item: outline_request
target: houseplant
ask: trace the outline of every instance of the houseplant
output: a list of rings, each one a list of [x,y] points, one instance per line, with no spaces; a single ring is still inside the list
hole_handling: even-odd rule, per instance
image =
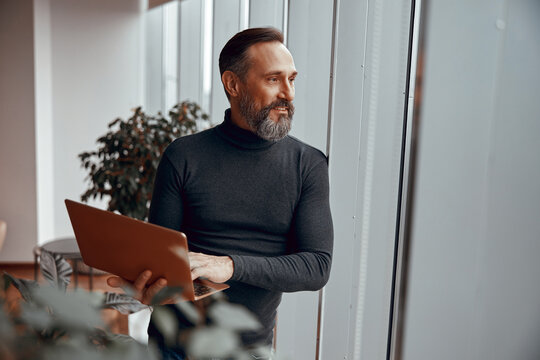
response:
[[[79,154],[81,164],[88,172],[89,187],[81,197],[82,202],[97,198],[109,197],[108,210],[142,220],[147,220],[155,174],[163,151],[175,138],[195,133],[198,129],[211,126],[208,117],[197,104],[185,101],[173,107],[166,118],[160,114],[154,116],[144,113],[140,107],[135,109],[132,116],[128,120],[116,119],[108,125],[109,131],[97,140],[98,150]],[[241,345],[239,332],[256,330],[260,325],[251,313],[241,306],[229,303],[217,293],[203,312],[199,311],[189,302],[181,302],[175,305],[196,327],[180,332],[177,317],[166,307],[154,307],[153,319],[168,344],[185,349],[191,359],[223,358],[240,360],[253,358]],[[91,302],[94,306],[111,308],[129,313],[140,310],[143,305],[126,295],[108,293]],[[83,338],[90,339],[106,350],[110,347],[116,348],[119,340],[124,343],[123,352],[128,358],[137,345],[132,343],[132,339],[100,332],[98,337],[94,336],[95,328],[86,328]],[[180,294],[181,288],[166,288],[161,294],[157,294],[153,301],[158,304],[161,299]],[[35,290],[26,290],[28,283],[7,277],[22,293],[29,294],[29,302],[35,301],[31,295]],[[268,349],[263,347],[249,352],[267,353]],[[150,347],[150,358],[156,355],[155,351]],[[108,353],[103,351],[100,358],[106,357]],[[88,353],[93,357],[91,348]]]
[[[126,335],[114,334],[107,329],[100,316],[100,308],[113,308],[126,313],[137,311],[147,307],[134,299],[124,294],[89,292],[84,291],[66,292],[72,272],[71,266],[62,257],[43,250],[40,265],[43,276],[49,284],[41,287],[36,281],[17,278],[5,273],[0,278],[0,359],[66,359],[75,358],[83,360],[90,359],[157,359],[155,350],[146,348]],[[21,300],[7,296],[8,290],[12,285],[20,292]]]
[[[154,179],[161,155],[167,146],[176,138],[195,133],[199,127],[205,128],[211,126],[208,117],[195,102],[185,101],[174,106],[168,113],[168,119],[160,113],[156,116],[146,114],[140,106],[134,110],[132,116],[126,120],[117,118],[108,125],[109,130],[106,134],[97,139],[98,149],[94,151],[84,152],[78,155],[82,166],[88,173],[89,187],[81,197],[82,202],[86,202],[90,199],[109,197],[108,211],[117,211],[121,214],[142,220],[147,220]]]
[[[152,344],[148,347],[138,343],[130,337],[126,335],[112,333],[103,322],[99,311],[104,308],[112,308],[124,313],[132,313],[148,307],[125,294],[78,291],[66,291],[72,271],[68,262],[58,255],[43,250],[40,265],[43,276],[49,285],[38,285],[34,280],[20,279],[5,273],[0,277],[0,359],[12,360],[27,359],[37,360],[46,359],[74,359],[85,360],[104,359],[116,360],[159,359],[157,351]],[[154,312],[154,321],[168,343],[184,348],[192,360],[199,360],[211,358],[242,360],[252,358],[240,345],[239,332],[256,329],[259,325],[252,314],[240,306],[227,303],[223,296],[215,296],[203,312],[199,311],[192,303],[186,301],[177,303],[176,307],[196,326],[192,329],[180,332],[176,317],[167,307],[155,307]],[[170,287],[157,294],[153,302],[160,303],[163,299],[180,294],[182,289]],[[22,299],[14,304],[8,300],[7,291],[13,285],[20,293]],[[259,353],[263,354],[267,349],[260,349]]]

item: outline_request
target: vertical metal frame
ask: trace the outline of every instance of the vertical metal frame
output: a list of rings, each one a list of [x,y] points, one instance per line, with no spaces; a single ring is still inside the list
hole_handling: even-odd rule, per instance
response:
[[[289,18],[290,4],[289,0],[283,0],[283,24],[282,26],[283,30],[282,32],[284,36],[284,41],[286,47],[288,44],[288,38]]]
[[[181,22],[182,6],[179,2],[177,9],[178,24],[177,33],[177,57],[176,68],[177,74],[176,91],[177,97],[176,102],[179,103],[182,101],[181,96],[181,80],[182,82],[181,75],[181,63],[180,58],[182,39],[182,34],[180,22]]]
[[[240,0],[239,13],[239,31],[245,30],[245,29],[249,28],[250,20],[250,0]]]
[[[336,42],[337,22],[338,18],[339,0],[334,0],[333,3],[332,37],[331,51],[330,70],[329,90],[328,111],[327,136],[326,153],[327,158],[329,158],[331,146],[331,134],[333,106],[334,92],[335,70]],[[317,320],[316,345],[316,354],[315,359],[319,360],[322,352],[322,324],[324,321],[324,310],[325,288],[323,287],[319,292]],[[287,1],[288,6],[288,0]]]
[[[409,43],[408,76],[404,117],[403,142],[400,175],[400,194],[398,202],[394,267],[392,283],[392,293],[390,313],[390,322],[388,338],[387,360],[401,360],[402,356],[406,305],[410,249],[411,243],[411,227],[414,208],[413,204],[415,185],[418,134],[420,122],[422,90],[423,61],[428,0],[412,0],[411,15],[411,23]],[[413,103],[409,103],[411,87],[414,92]],[[415,37],[416,31],[418,34],[416,43]],[[408,121],[411,113],[412,119]]]
[[[202,16],[204,20],[202,21],[201,28],[202,39],[203,46],[201,46],[201,58],[203,65],[200,70],[200,77],[202,84],[200,91],[201,92],[200,96],[203,109],[209,114],[211,113],[212,97],[215,91],[212,85],[212,78],[213,74],[212,69],[214,65],[213,41],[214,23],[215,12],[214,11],[215,4],[213,0],[202,0]],[[208,94],[205,93],[206,85],[209,84],[209,90]],[[209,60],[210,66],[206,67]]]

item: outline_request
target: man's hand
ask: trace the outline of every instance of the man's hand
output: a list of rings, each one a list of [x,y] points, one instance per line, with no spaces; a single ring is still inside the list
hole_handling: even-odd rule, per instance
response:
[[[167,286],[167,280],[163,278],[157,279],[154,283],[147,286],[148,280],[151,278],[152,274],[150,270],[146,270],[139,275],[139,276],[133,283],[127,280],[117,276],[112,276],[107,279],[107,284],[112,287],[119,288],[130,288],[136,293],[132,296],[143,304],[150,305],[152,301],[152,299],[159,291]],[[175,303],[174,299],[169,299],[162,304]]]
[[[229,256],[213,256],[200,253],[190,252],[188,253],[191,269],[192,280],[202,277],[216,283],[224,283],[232,277],[234,270],[234,264],[232,260]]]

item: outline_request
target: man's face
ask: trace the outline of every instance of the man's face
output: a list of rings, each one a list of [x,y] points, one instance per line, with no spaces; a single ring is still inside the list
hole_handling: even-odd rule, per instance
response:
[[[294,83],[297,72],[291,55],[284,45],[277,42],[268,42],[258,43],[250,47],[248,51],[250,66],[241,87],[241,94],[239,103],[240,111],[250,127],[261,137],[268,140],[278,140],[286,136],[290,130],[294,107],[292,103],[295,94]]]

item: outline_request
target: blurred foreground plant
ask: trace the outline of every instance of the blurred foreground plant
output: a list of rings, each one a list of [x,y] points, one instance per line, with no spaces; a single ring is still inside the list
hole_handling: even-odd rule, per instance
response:
[[[41,287],[33,280],[19,279],[5,273],[0,278],[0,359],[77,359],[81,360],[100,359],[157,359],[156,352],[152,350],[147,351],[146,347],[138,343],[129,336],[109,333],[101,318],[100,310],[104,308],[116,308],[124,311],[137,311],[147,307],[124,294],[103,293],[80,291],[69,292],[65,291],[70,282],[71,266],[60,256],[42,250],[41,259],[41,270],[50,285]],[[7,291],[12,284],[19,290],[23,300],[14,306],[7,303]]]
[[[126,335],[111,333],[101,319],[100,309],[113,308],[127,315],[149,307],[125,294],[89,292],[82,290],[65,292],[72,272],[70,265],[61,256],[43,251],[41,257],[41,272],[50,285],[41,287],[33,280],[19,279],[5,273],[0,278],[0,359],[75,359],[82,360],[105,359],[117,360],[158,359],[158,353],[154,345],[145,346]],[[214,295],[203,310],[190,302],[184,301],[173,305],[195,326],[187,330],[180,329],[177,318],[169,306],[154,306],[153,321],[162,334],[167,345],[185,350],[191,360],[199,360],[211,358],[241,360],[253,359],[250,354],[268,355],[268,348],[252,349],[248,352],[241,347],[240,332],[258,329],[260,325],[253,315],[243,307],[228,303],[222,295]],[[167,298],[180,295],[182,288],[172,287],[161,290],[152,301],[156,304]],[[7,290],[12,285],[17,288],[23,299],[14,307],[7,303]]]
[[[90,187],[81,197],[81,201],[86,202],[90,199],[109,197],[108,211],[117,211],[124,215],[142,220],[147,219],[155,174],[162,154],[166,147],[176,138],[197,132],[198,125],[203,128],[211,126],[207,116],[196,103],[185,101],[174,106],[168,113],[169,118],[164,117],[160,112],[156,117],[143,112],[141,107],[136,108],[132,116],[126,120],[118,118],[108,125],[109,131],[104,135],[97,139],[98,147],[97,151],[85,152],[78,155],[82,166],[88,173],[87,179],[90,183]]]

